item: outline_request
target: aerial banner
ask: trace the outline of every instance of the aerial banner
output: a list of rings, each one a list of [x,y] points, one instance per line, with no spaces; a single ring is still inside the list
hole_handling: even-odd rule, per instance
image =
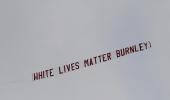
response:
[[[170,1],[166,0],[0,0],[0,83],[0,100],[170,100],[170,63],[170,44],[169,34],[170,30]]]

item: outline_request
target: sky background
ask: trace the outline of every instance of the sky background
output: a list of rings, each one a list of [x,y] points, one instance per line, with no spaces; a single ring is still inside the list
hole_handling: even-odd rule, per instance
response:
[[[5,100],[86,100],[170,100],[170,70],[169,66],[170,56],[170,41],[169,37],[170,27],[170,0],[47,0],[0,0],[0,81],[0,99]],[[98,64],[86,69],[81,69],[77,71],[34,82],[32,80],[32,73],[53,67],[55,67],[77,61],[81,61],[84,59],[125,47],[140,43],[140,42],[151,41],[152,45],[152,48],[145,51],[133,54],[104,63]]]

